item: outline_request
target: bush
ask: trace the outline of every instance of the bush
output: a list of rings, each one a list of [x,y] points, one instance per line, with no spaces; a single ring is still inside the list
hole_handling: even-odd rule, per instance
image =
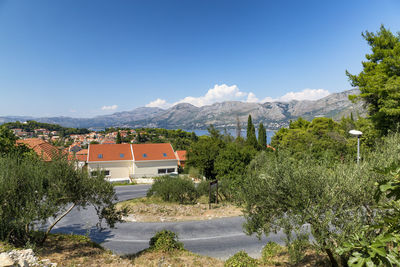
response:
[[[281,252],[283,251],[283,247],[280,245],[274,242],[268,242],[264,247],[262,250],[262,260],[264,264],[270,264],[272,263],[271,259],[276,256]]]
[[[190,179],[186,179],[177,177],[164,176],[157,178],[155,182],[147,193],[147,197],[156,196],[161,197],[162,201],[173,202],[178,202],[181,204],[188,203],[192,203],[196,202],[198,198],[198,194],[196,188],[194,184]]]
[[[177,234],[171,231],[167,230],[163,230],[158,232],[150,239],[149,245],[152,250],[165,252],[172,251],[177,249],[179,250],[183,249],[183,243],[179,242]]]
[[[239,251],[227,260],[224,265],[226,267],[254,267],[258,265],[257,262],[257,260],[252,258],[244,251]]]

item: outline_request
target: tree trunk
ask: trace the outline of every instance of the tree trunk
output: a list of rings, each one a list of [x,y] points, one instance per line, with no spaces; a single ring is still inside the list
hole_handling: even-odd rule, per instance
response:
[[[54,226],[64,217],[77,205],[75,203],[73,204],[58,218],[50,225],[46,231],[44,236],[41,242],[43,244],[47,238],[48,236],[48,235]]]
[[[325,251],[327,254],[332,265],[332,267],[339,267],[338,263],[333,255],[332,251],[328,248],[326,248]]]

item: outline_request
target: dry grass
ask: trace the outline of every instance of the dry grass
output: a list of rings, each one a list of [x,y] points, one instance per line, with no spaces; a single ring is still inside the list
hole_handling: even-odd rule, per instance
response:
[[[243,215],[241,209],[229,203],[225,202],[217,204],[212,204],[212,209],[209,209],[209,206],[204,198],[200,200],[198,204],[186,204],[184,205],[176,203],[166,203],[155,197],[143,198],[130,200],[118,203],[117,207],[120,208],[128,207],[129,215],[123,219],[127,221],[146,222],[170,222],[183,221],[206,220],[217,218],[231,217]]]
[[[223,266],[223,261],[204,256],[197,255],[188,251],[183,250],[179,250],[168,253],[156,252],[146,250],[135,255],[123,256],[114,255],[110,251],[106,250],[86,237],[77,235],[64,235],[58,234],[56,235],[50,235],[49,238],[41,248],[37,249],[36,254],[42,259],[49,259],[61,266],[65,266],[69,267],[76,266],[106,266],[108,267],[143,266]]]
[[[74,235],[51,234],[43,246],[35,250],[36,255],[41,259],[49,259],[61,266],[71,267],[76,266],[103,266],[110,267],[145,266],[164,267],[203,266],[224,267],[224,261],[210,257],[198,255],[185,250],[177,250],[170,252],[162,252],[147,250],[141,252],[133,255],[121,256],[115,255],[93,242],[88,238],[84,236]],[[290,265],[289,260],[289,256],[284,246],[281,251],[269,259],[268,263],[262,263],[261,258],[259,261],[259,266],[269,267],[276,266],[292,266],[299,267],[303,266],[307,267],[318,266],[329,266],[329,263],[325,255],[321,255],[310,249],[306,251],[306,255],[302,261],[296,265]],[[14,247],[0,241],[0,251],[7,251],[14,248]]]

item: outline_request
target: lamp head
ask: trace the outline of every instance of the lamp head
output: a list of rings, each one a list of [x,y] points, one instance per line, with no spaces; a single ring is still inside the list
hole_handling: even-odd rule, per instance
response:
[[[357,136],[357,137],[362,135],[362,132],[357,130],[350,130],[349,133],[353,135]]]

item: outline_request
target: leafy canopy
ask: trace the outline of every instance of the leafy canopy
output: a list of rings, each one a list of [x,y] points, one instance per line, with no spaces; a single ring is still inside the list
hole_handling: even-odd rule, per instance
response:
[[[395,130],[400,120],[400,34],[395,35],[382,25],[378,33],[366,32],[361,35],[368,43],[373,53],[366,55],[366,61],[362,62],[363,70],[357,75],[353,75],[346,71],[346,73],[350,80],[352,85],[358,87],[362,93],[358,96],[352,96],[352,99],[359,98],[363,99],[368,105],[369,113],[376,128],[384,135],[390,130]]]

